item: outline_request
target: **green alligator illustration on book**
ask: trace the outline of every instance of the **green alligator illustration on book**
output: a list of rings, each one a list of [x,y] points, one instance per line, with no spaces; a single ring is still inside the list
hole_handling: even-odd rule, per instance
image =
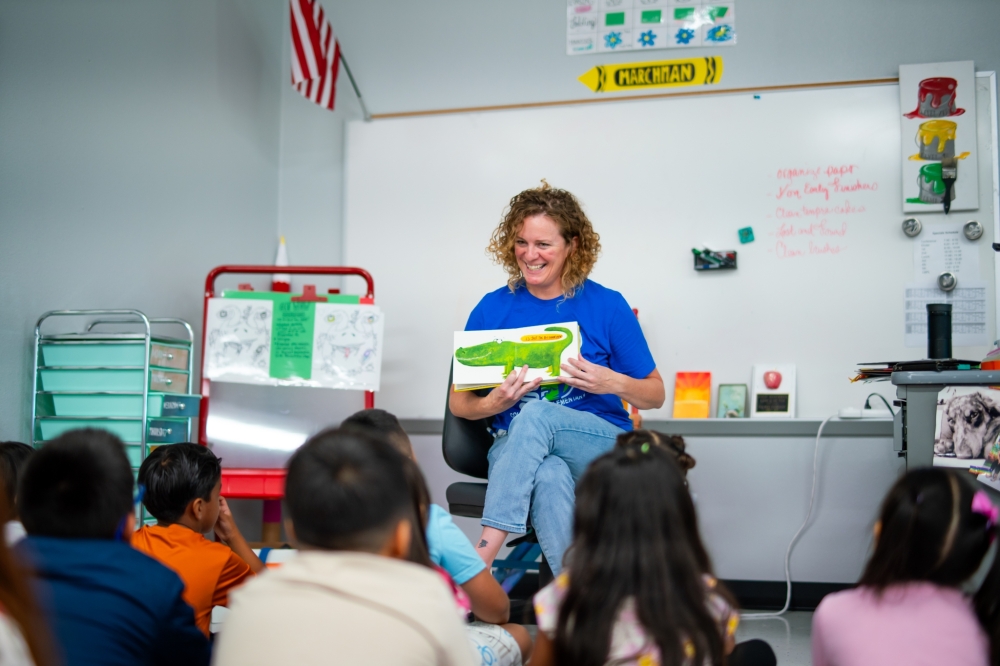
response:
[[[507,377],[515,368],[526,365],[530,368],[547,368],[552,377],[560,376],[561,353],[573,342],[573,333],[564,327],[553,326],[543,329],[547,332],[560,333],[565,337],[553,340],[551,335],[540,334],[523,336],[522,340],[528,337],[528,341],[492,341],[469,347],[461,347],[456,350],[455,356],[459,363],[469,366],[504,366],[503,376]],[[541,342],[530,340],[532,338],[542,338]]]

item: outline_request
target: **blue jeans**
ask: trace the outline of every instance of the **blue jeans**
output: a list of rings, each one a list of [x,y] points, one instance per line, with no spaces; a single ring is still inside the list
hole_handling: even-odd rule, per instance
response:
[[[612,448],[616,438],[623,430],[592,413],[576,410],[543,400],[534,400],[526,403],[518,415],[512,420],[507,434],[497,438],[488,453],[488,486],[483,514],[482,525],[514,533],[524,533],[529,512],[546,559],[555,574],[561,569],[563,553],[570,542],[575,494],[575,484],[591,461]]]

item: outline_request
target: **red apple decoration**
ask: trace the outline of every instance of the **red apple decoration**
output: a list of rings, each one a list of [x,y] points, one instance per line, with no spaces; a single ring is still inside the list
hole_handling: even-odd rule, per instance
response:
[[[770,390],[775,390],[780,387],[782,380],[782,376],[779,372],[771,370],[764,373],[763,380],[766,387]]]

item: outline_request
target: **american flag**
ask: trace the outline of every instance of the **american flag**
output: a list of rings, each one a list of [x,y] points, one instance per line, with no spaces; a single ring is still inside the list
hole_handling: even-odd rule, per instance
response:
[[[340,56],[339,44],[318,0],[290,0],[291,54],[291,65],[292,85],[305,97],[325,108],[333,111]]]

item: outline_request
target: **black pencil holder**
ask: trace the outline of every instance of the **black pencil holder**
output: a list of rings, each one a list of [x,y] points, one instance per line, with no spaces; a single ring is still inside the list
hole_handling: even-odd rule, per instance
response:
[[[952,304],[927,304],[928,338],[928,359],[948,359],[952,357]]]

